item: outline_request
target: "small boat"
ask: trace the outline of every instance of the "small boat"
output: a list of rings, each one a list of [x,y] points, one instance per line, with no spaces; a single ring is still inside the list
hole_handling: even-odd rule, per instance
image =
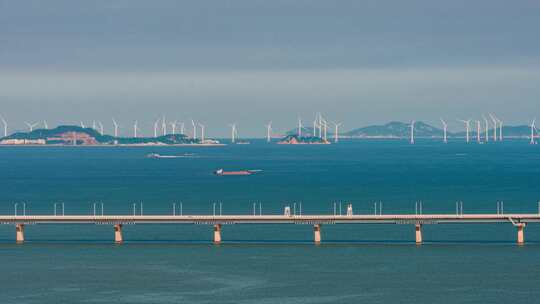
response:
[[[166,158],[192,158],[196,157],[195,154],[189,153],[187,153],[183,155],[161,155],[157,153],[151,153],[146,156],[148,158],[159,158],[157,159]]]
[[[223,169],[219,169],[215,171],[214,174],[220,176],[242,176],[256,174],[254,173],[258,172],[262,170],[248,170],[230,171],[224,171]]]

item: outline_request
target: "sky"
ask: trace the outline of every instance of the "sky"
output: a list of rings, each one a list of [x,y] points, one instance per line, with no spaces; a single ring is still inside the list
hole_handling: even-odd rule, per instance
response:
[[[343,123],[344,130],[396,120],[405,121],[420,120],[437,125],[441,116],[450,122],[450,128],[464,129],[457,119],[479,119],[482,113],[493,112],[507,124],[527,124],[535,116],[540,116],[540,2],[536,0],[525,1],[477,0],[346,1],[258,0],[175,1],[107,0],[83,1],[59,0],[37,1],[0,1],[0,114],[8,121],[10,131],[26,129],[24,122],[47,121],[49,125],[102,121],[108,132],[112,132],[112,116],[120,123],[122,135],[130,135],[134,120],[138,121],[143,133],[151,135],[154,121],[164,115],[168,121],[198,121],[206,125],[207,134],[216,138],[229,134],[228,124],[236,122],[241,137],[265,136],[265,124],[271,120],[276,132],[294,128],[298,116],[309,126],[316,112],[322,112],[328,120]]]

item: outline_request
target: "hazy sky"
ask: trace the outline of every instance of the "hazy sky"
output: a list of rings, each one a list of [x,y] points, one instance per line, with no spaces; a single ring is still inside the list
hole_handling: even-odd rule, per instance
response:
[[[238,122],[240,136],[263,136],[265,122],[272,120],[277,131],[292,128],[298,115],[309,125],[315,112],[322,111],[331,121],[343,121],[346,129],[393,120],[421,120],[436,123],[441,116],[451,120],[454,128],[462,128],[454,119],[475,118],[489,111],[496,113],[508,124],[526,123],[534,116],[540,116],[540,1],[459,1],[384,1],[255,1],[142,1],[136,0],[114,1],[30,1],[0,0],[0,113],[9,120],[11,130],[24,128],[23,121],[47,120],[49,124],[102,121],[111,129],[113,115],[123,126],[125,135],[134,120],[138,120],[148,135],[155,119],[164,114],[168,119],[183,121],[193,118],[206,124],[210,136],[228,135],[227,123]]]

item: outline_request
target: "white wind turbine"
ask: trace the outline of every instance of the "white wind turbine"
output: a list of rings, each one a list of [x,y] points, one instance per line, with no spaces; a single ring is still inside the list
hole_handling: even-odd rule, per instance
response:
[[[96,122],[97,121],[93,120],[92,125],[92,129],[96,130]]]
[[[470,121],[472,120],[468,119],[470,120],[457,120],[464,123],[466,128],[466,142],[469,143],[470,139],[469,133],[470,131]]]
[[[81,121],[80,122],[81,129],[82,127],[83,129],[86,128],[84,123]]]
[[[414,144],[415,143],[414,134],[414,128],[415,122],[416,121],[412,120],[410,126],[410,144]]]
[[[204,125],[200,123],[198,123],[198,124],[201,129],[201,141],[199,142],[204,143],[205,139],[205,125]]]
[[[298,129],[297,133],[298,137],[301,137],[302,135],[302,121],[300,117],[298,117]]]
[[[2,120],[4,132],[4,137],[7,137],[8,135],[8,124],[4,117],[1,114],[0,117],[1,122]]]
[[[101,121],[98,121],[99,127],[100,127],[100,131],[99,131],[101,135],[104,135],[104,127]]]
[[[334,133],[334,141],[336,144],[339,140],[339,127],[343,124],[341,123],[331,122],[333,123],[335,128]]]
[[[503,124],[502,120],[501,120],[496,117],[495,117],[499,124],[499,141],[503,141]]]
[[[448,127],[446,122],[445,122],[441,117],[440,120],[443,125],[443,142],[446,143],[447,143],[447,127]]]
[[[113,117],[112,120],[114,127],[114,137],[118,137],[119,126],[115,119]]]
[[[184,122],[181,122],[180,125],[180,134],[182,134],[183,136],[184,132],[184,124],[185,126]]]
[[[497,121],[495,117],[493,116],[495,115],[489,114],[490,117],[494,125],[493,130],[493,140],[496,141],[498,140],[497,135]]]
[[[327,140],[327,132],[328,124],[326,120],[323,120],[323,129],[324,127],[323,131],[324,130],[323,136],[325,143]]]
[[[43,124],[45,129],[49,129],[46,119],[45,121],[44,119]]]
[[[192,118],[191,122],[193,129],[193,139],[196,139],[197,137],[197,130],[196,125],[193,119]]]
[[[266,126],[266,132],[267,130],[266,134],[267,142],[271,142],[272,128],[272,121],[270,121]]]
[[[476,131],[477,139],[477,143],[480,143],[481,141],[481,124],[480,120],[476,120],[477,132]]]
[[[485,133],[485,138],[486,142],[489,142],[489,123],[487,118],[483,115],[482,114],[483,121],[484,119]]]
[[[536,130],[535,124],[536,118],[534,118],[530,126],[530,144],[534,144],[536,143],[535,140],[535,128]]]
[[[237,128],[236,123],[231,124],[228,126],[231,126],[231,142],[234,143],[235,143],[238,132],[237,134]]]
[[[134,123],[133,128],[133,133],[135,138],[139,137],[138,136],[138,132],[140,129],[138,127],[138,122],[137,119]]]
[[[178,123],[176,120],[170,123],[172,131],[173,136],[175,133],[176,135],[176,128],[178,124]]]
[[[160,121],[159,117],[154,123],[154,138],[157,138],[158,136],[158,126]]]
[[[30,132],[32,132],[34,128],[35,127],[39,125],[39,122],[33,123],[24,122],[28,127]]]
[[[167,133],[167,125],[166,121],[165,116],[163,116],[162,123],[162,134],[164,137]]]
[[[316,118],[313,122],[313,137],[317,137],[317,121]]]

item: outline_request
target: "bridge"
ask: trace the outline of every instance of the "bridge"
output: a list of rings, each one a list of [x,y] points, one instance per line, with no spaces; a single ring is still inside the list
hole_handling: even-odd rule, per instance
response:
[[[313,239],[316,244],[321,243],[322,226],[337,224],[398,224],[414,226],[416,244],[422,244],[422,226],[432,224],[494,223],[511,224],[517,228],[517,243],[521,245],[525,243],[524,234],[524,229],[528,223],[540,222],[540,212],[536,214],[412,214],[393,214],[353,215],[351,211],[344,215],[297,215],[286,211],[284,215],[158,215],[10,215],[0,215],[0,224],[16,226],[16,242],[20,244],[24,243],[25,239],[24,229],[25,225],[57,224],[83,224],[110,225],[114,227],[114,242],[123,243],[122,229],[123,225],[144,224],[193,224],[213,226],[214,243],[218,244],[222,242],[222,226],[236,224],[304,224],[313,226]]]

